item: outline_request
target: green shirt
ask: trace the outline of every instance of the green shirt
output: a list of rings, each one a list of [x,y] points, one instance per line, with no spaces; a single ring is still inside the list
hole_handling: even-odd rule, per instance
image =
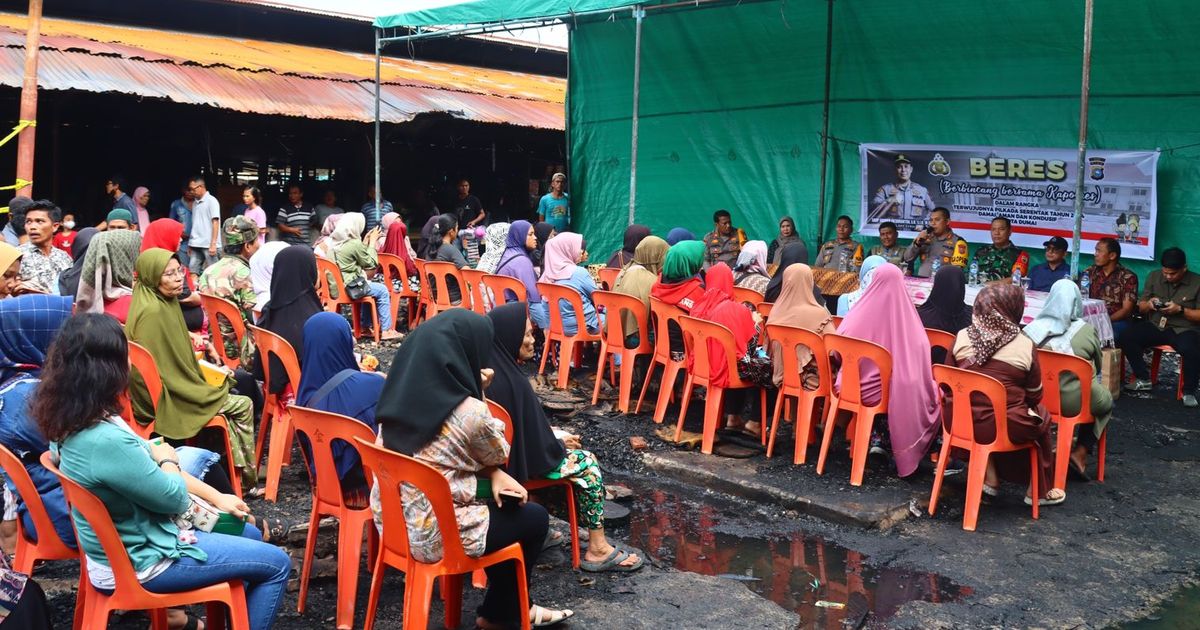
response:
[[[91,492],[106,506],[135,570],[140,571],[165,559],[185,556],[204,561],[208,556],[198,548],[178,541],[178,529],[170,516],[186,511],[191,502],[183,477],[176,472],[164,472],[151,457],[148,443],[117,423],[123,421],[118,418],[111,418],[70,436],[61,443],[52,444],[52,450],[60,455],[60,472]],[[81,548],[89,558],[111,566],[93,529],[77,510],[71,509]]]
[[[368,248],[361,240],[351,239],[338,246],[333,257],[341,271],[345,283],[349,284],[364,275],[365,271],[379,267],[377,254],[372,248]]]
[[[1147,277],[1141,297],[1141,301],[1149,301],[1156,297],[1163,302],[1173,302],[1188,310],[1200,307],[1200,275],[1190,271],[1185,272],[1178,283],[1167,283],[1160,269],[1151,272]],[[1200,328],[1200,324],[1187,320],[1183,312],[1168,316],[1151,310],[1147,315],[1150,322],[1161,328],[1169,327],[1179,332]]]

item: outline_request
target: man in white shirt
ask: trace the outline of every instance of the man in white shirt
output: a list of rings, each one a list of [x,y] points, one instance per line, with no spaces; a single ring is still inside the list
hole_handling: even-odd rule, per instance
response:
[[[199,276],[204,269],[218,260],[218,249],[220,245],[220,204],[207,190],[203,177],[196,176],[189,179],[188,188],[194,199],[192,210],[192,226],[188,243],[189,253],[189,269],[193,275]]]

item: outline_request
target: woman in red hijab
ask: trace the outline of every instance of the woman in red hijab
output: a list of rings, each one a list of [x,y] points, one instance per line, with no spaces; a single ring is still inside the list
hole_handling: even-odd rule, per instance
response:
[[[705,279],[706,291],[690,312],[693,317],[722,325],[732,332],[736,346],[739,377],[758,382],[761,370],[754,370],[754,363],[765,363],[766,385],[770,385],[771,365],[768,357],[757,345],[758,333],[757,326],[761,319],[757,312],[750,310],[733,298],[734,277],[730,268],[723,262],[708,268]],[[748,423],[740,416],[745,406],[747,393],[757,394],[754,388],[725,391],[726,428],[741,430],[756,437],[761,429],[756,422]],[[724,387],[729,385],[728,363],[723,346],[718,341],[707,339],[710,362],[710,377],[713,385]],[[750,397],[755,401],[759,400],[757,395]],[[689,356],[689,368],[693,358]]]
[[[144,232],[141,245],[141,253],[154,247],[174,252],[186,270],[187,262],[178,253],[184,229],[180,222],[169,218],[162,218],[151,222]],[[199,294],[195,292],[194,279],[190,273],[184,273],[185,281],[183,291],[178,299],[188,330],[192,332],[198,332],[202,330],[205,321]]]
[[[397,220],[389,224],[381,252],[398,256],[404,261],[407,277],[415,277],[418,273],[415,264],[409,252],[407,228],[403,221]]]

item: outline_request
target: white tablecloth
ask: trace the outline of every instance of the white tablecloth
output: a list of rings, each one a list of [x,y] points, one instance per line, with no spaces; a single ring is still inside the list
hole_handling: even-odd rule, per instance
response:
[[[1114,335],[1105,304],[1102,300],[1086,299],[1083,301],[1084,319],[1096,329],[1102,345],[1106,347],[1114,345]],[[1025,305],[1021,325],[1029,324],[1043,308],[1049,293],[1026,290],[1025,295]],[[931,291],[932,281],[925,278],[905,277],[906,288],[910,298],[915,305],[923,304]],[[965,299],[966,303],[973,305],[974,301],[982,286],[967,286]]]

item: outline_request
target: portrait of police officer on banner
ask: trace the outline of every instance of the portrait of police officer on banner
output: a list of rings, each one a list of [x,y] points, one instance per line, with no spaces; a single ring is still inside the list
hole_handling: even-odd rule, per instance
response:
[[[874,196],[870,216],[872,222],[887,219],[894,219],[911,229],[915,229],[924,223],[936,205],[926,187],[912,181],[913,164],[904,153],[897,155],[894,161],[897,181],[880,186]]]

